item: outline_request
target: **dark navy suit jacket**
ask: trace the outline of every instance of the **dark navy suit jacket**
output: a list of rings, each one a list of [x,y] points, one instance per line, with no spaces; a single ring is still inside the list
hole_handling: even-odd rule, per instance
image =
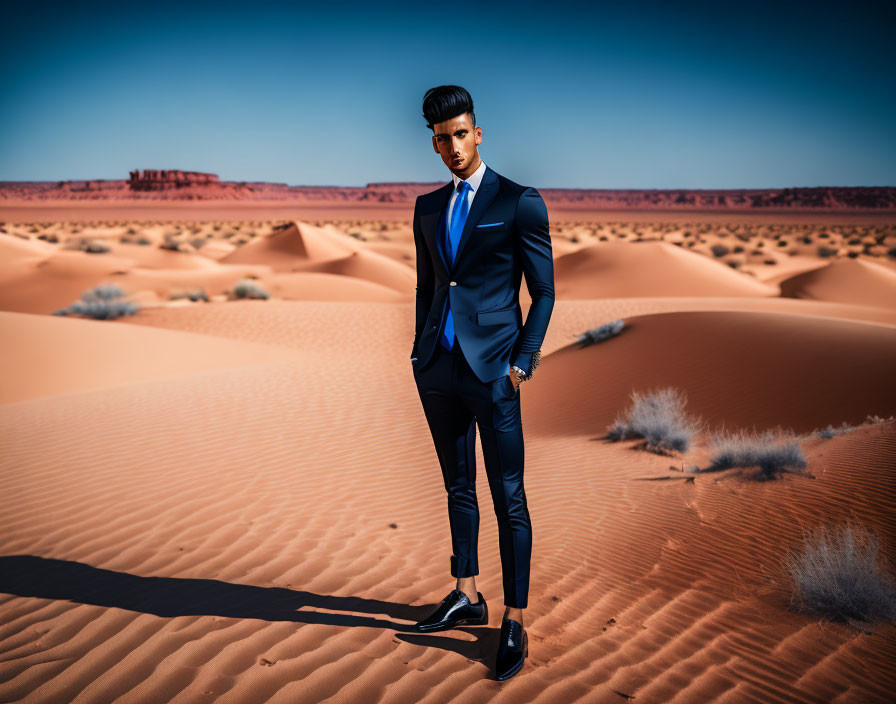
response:
[[[440,189],[417,197],[413,221],[417,274],[415,334],[411,355],[415,370],[420,370],[432,361],[445,321],[449,300],[456,335],[469,365],[481,381],[488,382],[508,373],[512,364],[531,373],[533,356],[540,348],[546,333],[554,302],[553,262],[547,209],[537,189],[520,185],[502,176],[487,166],[472,203],[459,243],[453,267],[448,264],[447,254],[442,245],[446,240],[446,211],[454,185],[453,180]],[[523,273],[532,302],[524,325],[518,297]]]

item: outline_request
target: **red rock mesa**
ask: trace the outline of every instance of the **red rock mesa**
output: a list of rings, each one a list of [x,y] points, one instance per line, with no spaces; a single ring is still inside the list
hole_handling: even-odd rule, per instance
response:
[[[218,175],[209,173],[175,170],[154,170],[146,169],[141,172],[140,170],[130,171],[129,185],[131,190],[143,191],[154,190],[165,190],[198,185],[207,185],[218,182]]]

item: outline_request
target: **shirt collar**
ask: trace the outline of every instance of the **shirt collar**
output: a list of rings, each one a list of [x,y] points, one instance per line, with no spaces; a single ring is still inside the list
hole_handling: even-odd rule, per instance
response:
[[[481,161],[480,166],[465,180],[470,184],[473,195],[477,192],[485,171],[486,166],[484,161]],[[455,191],[457,189],[457,185],[461,179],[457,175],[452,174]]]

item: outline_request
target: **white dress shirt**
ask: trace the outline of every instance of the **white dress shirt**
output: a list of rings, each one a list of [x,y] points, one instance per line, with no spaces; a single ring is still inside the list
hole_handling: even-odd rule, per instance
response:
[[[467,199],[468,213],[474,198],[479,189],[486,167],[484,161],[481,161],[480,166],[465,180],[471,185],[471,190],[467,192]],[[447,215],[447,222],[450,223],[455,203],[458,199],[459,193],[457,190],[457,185],[461,180],[457,175],[453,174],[454,190],[449,203],[449,207]]]

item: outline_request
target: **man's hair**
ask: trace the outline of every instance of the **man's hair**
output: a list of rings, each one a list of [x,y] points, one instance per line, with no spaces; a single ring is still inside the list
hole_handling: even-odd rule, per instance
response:
[[[458,116],[464,113],[469,113],[475,128],[476,122],[472,98],[467,90],[462,87],[454,85],[442,85],[430,89],[425,93],[423,101],[423,115],[427,122],[427,128],[434,129],[434,125]]]

